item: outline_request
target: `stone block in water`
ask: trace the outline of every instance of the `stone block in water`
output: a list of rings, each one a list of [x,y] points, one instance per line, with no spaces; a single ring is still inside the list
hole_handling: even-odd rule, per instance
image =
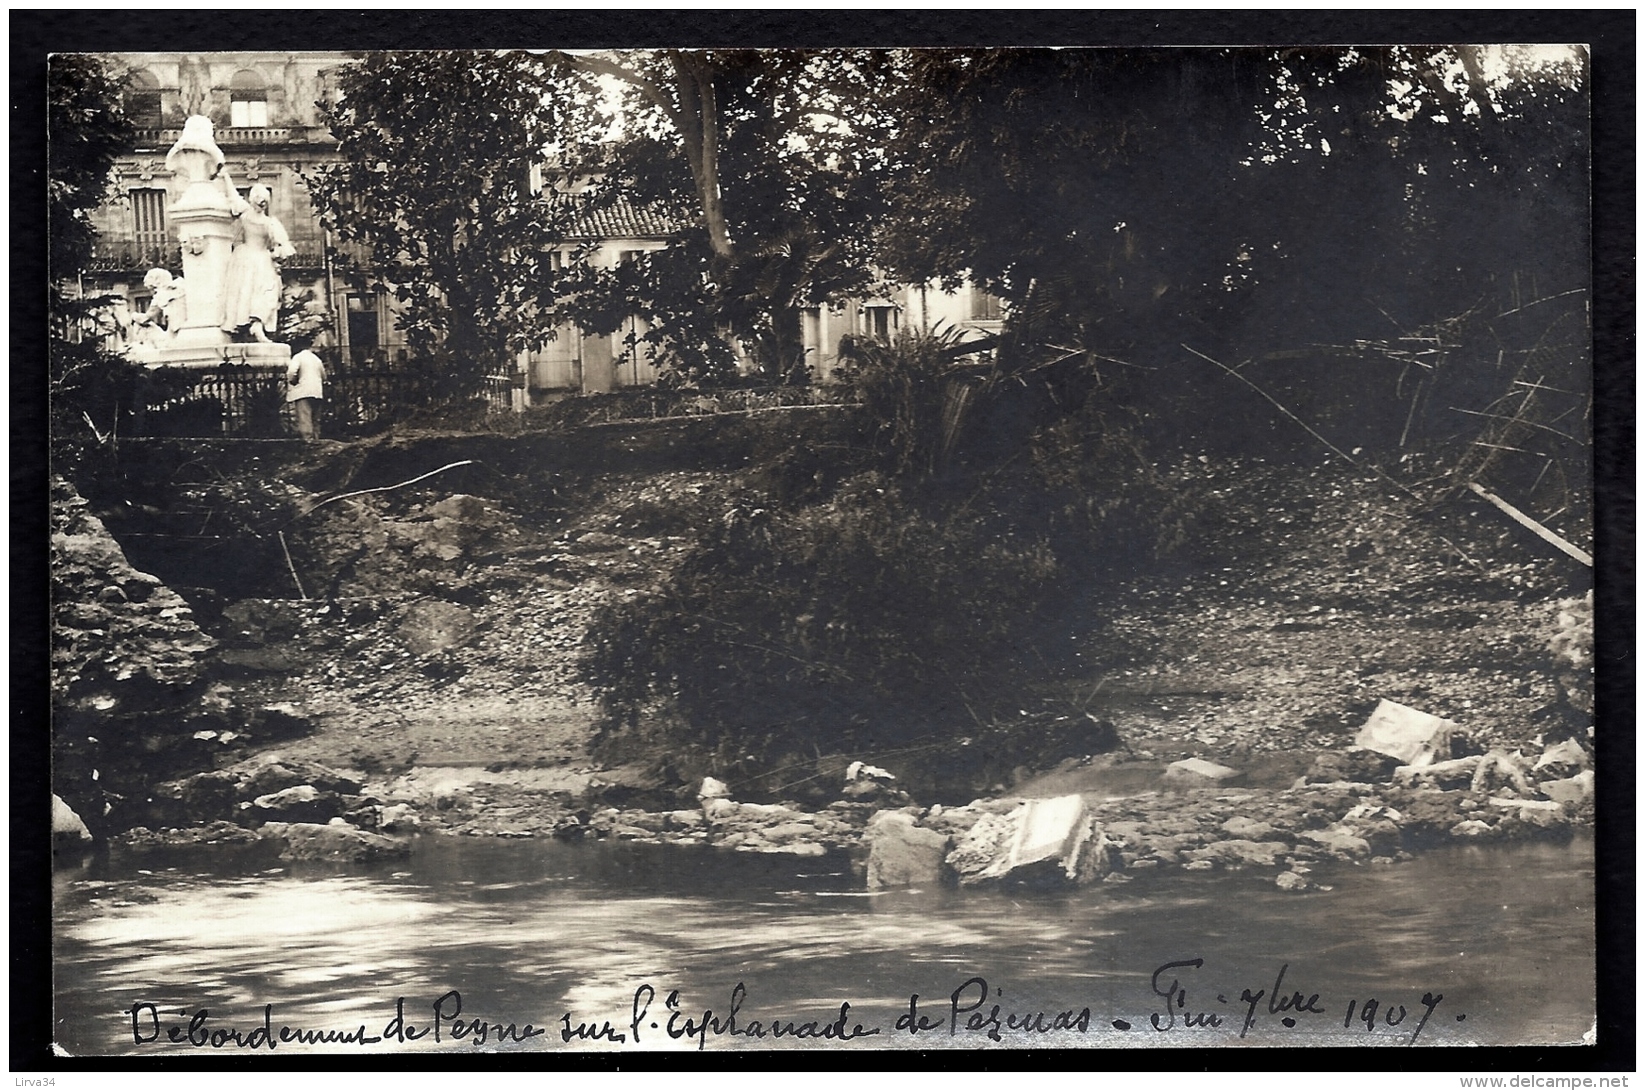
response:
[[[941,879],[950,842],[948,837],[937,831],[916,826],[911,815],[899,810],[877,813],[864,835],[869,847],[867,882],[870,890],[936,883]]]

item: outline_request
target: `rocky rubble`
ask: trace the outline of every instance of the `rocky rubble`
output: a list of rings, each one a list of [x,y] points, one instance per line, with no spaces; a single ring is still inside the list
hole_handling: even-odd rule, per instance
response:
[[[200,629],[187,602],[156,578],[132,567],[119,545],[67,482],[53,481],[51,501],[53,788],[94,833],[103,834],[144,821],[143,801],[152,782],[210,765],[226,750],[289,735],[307,726],[290,707],[241,708],[230,692],[207,675],[218,643]]]
[[[230,660],[239,684],[290,700],[288,726],[322,709],[323,731],[258,766],[235,761],[247,740],[222,715],[173,724],[195,761],[166,775],[141,841],[269,837],[339,861],[380,835],[402,844],[411,833],[659,842],[801,856],[848,854],[867,882],[886,888],[935,882],[1118,882],[1163,872],[1237,870],[1301,893],[1334,866],[1384,866],[1432,844],[1563,835],[1592,822],[1591,597],[1572,596],[1556,562],[1524,560],[1517,538],[1496,549],[1489,520],[1426,529],[1383,497],[1380,484],[1325,469],[1295,472],[1198,458],[1173,472],[1224,503],[1230,535],[1222,565],[1140,583],[1117,594],[1112,620],[1085,650],[1090,671],[1022,715],[1030,732],[1071,724],[1093,735],[1068,751],[1077,764],[1129,741],[1129,757],[1153,779],[1123,800],[1087,795],[1057,838],[1018,840],[1045,803],[1015,798],[1034,770],[992,769],[967,806],[932,806],[933,782],[883,756],[901,778],[871,774],[843,783],[844,757],[814,797],[774,784],[704,794],[695,806],[670,783],[590,766],[585,693],[575,683],[574,660],[589,613],[610,596],[645,594],[686,545],[696,498],[737,488],[726,474],[672,473],[601,484],[599,496],[566,520],[473,496],[417,490],[340,501],[313,512],[292,544],[310,600],[245,599],[223,607],[211,630],[223,644],[187,655]],[[1388,753],[1363,736],[1369,720],[1402,710],[1435,725],[1412,749]],[[142,574],[75,584],[71,601],[121,608],[108,584],[136,602]],[[445,783],[427,773],[440,763],[494,766],[497,778]],[[89,663],[92,615],[64,615]]]

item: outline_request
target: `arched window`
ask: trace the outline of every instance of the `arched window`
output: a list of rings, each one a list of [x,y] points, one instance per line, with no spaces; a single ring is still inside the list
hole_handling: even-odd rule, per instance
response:
[[[132,72],[128,78],[124,95],[124,107],[128,118],[133,126],[140,129],[153,129],[162,127],[162,100],[159,82],[151,73],[145,70]]]
[[[268,125],[267,95],[264,80],[260,74],[250,69],[243,69],[235,74],[231,82],[231,126],[236,128],[249,127],[264,127]]]

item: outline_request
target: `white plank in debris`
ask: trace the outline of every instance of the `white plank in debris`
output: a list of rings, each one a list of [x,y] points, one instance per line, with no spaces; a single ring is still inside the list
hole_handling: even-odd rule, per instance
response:
[[[1449,754],[1452,735],[1460,727],[1454,722],[1383,698],[1353,740],[1357,746],[1397,758],[1404,766],[1427,766],[1441,756]]]

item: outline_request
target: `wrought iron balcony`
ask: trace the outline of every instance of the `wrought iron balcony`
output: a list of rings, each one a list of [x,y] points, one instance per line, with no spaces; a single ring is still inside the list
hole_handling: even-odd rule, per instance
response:
[[[126,242],[122,243],[100,243],[87,263],[86,272],[93,273],[141,272],[153,268],[177,269],[181,267],[180,245],[175,242],[165,244]]]
[[[165,268],[176,270],[181,268],[180,245],[172,241],[165,244],[129,242],[105,242],[99,244],[86,266],[86,273],[140,273],[152,268]],[[323,251],[316,248],[299,250],[280,264],[286,272],[320,272],[325,266]]]
[[[214,140],[220,146],[241,145],[264,146],[279,146],[297,144],[335,144],[334,138],[325,126],[262,127],[240,127],[222,126],[214,128]],[[137,143],[140,148],[168,148],[180,138],[182,130],[173,128],[145,128],[137,131]]]

